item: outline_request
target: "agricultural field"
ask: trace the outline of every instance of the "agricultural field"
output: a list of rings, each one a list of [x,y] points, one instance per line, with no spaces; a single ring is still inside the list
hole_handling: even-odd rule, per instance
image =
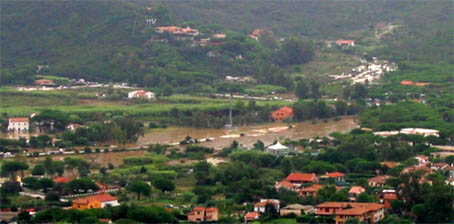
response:
[[[171,109],[176,108],[180,110],[200,110],[204,111],[228,108],[231,102],[227,99],[216,99],[207,97],[183,95],[176,95],[165,97],[161,97],[156,101],[139,101],[123,99],[117,99],[113,100],[97,98],[96,93],[104,90],[96,89],[49,91],[39,91],[23,92],[10,88],[2,88],[0,91],[0,113],[6,113],[11,116],[24,116],[47,109],[51,109],[66,112],[78,114],[87,113],[122,113],[139,117],[144,117],[170,111]],[[268,101],[264,102],[257,102],[257,105],[261,106],[265,105],[276,106],[288,105],[283,101]]]

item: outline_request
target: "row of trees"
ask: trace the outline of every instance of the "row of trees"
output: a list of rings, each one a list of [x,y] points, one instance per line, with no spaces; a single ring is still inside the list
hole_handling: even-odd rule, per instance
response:
[[[138,138],[144,134],[144,127],[143,123],[127,117],[120,117],[116,118],[109,122],[100,122],[92,124],[87,127],[82,127],[78,128],[74,131],[65,131],[62,135],[63,144],[67,146],[76,145],[89,145],[98,142],[105,142],[114,141],[123,144],[130,142],[135,142]]]

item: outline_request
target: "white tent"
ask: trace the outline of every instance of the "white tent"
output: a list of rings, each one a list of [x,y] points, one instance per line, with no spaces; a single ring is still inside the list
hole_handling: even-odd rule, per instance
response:
[[[268,149],[275,151],[281,150],[285,150],[290,149],[287,146],[283,145],[278,141],[277,143],[268,147]]]

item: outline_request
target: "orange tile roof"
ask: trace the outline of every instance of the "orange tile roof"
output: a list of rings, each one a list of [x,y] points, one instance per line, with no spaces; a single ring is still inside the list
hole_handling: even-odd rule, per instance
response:
[[[192,210],[195,211],[205,211],[206,209],[206,208],[202,206],[197,206],[199,207],[196,207]]]
[[[260,217],[261,214],[257,212],[248,212],[247,214],[246,212],[245,219],[248,220],[253,220],[259,217]]]
[[[315,184],[313,185],[312,185],[308,187],[303,188],[299,191],[304,192],[317,192],[323,188],[325,186],[320,184]]]
[[[380,164],[386,167],[391,168],[397,167],[397,166],[401,164],[399,162],[385,161],[383,162],[380,163]]]
[[[355,41],[353,40],[345,40],[339,39],[341,40],[337,40],[336,43],[336,44],[340,44],[338,45],[343,44],[354,44]]]
[[[14,118],[9,118],[9,122],[29,122],[29,118],[27,117],[12,117]]]
[[[56,183],[67,183],[71,181],[72,181],[72,179],[67,177],[57,177],[52,180]]]
[[[110,195],[110,194],[105,193],[103,194],[96,195],[80,198],[79,198],[73,201],[74,203],[83,204],[87,204],[90,202],[96,201],[101,202],[106,202],[118,200],[116,197]]]
[[[314,173],[292,173],[285,179],[288,181],[295,181],[310,182],[314,182],[316,179],[316,174]]]
[[[348,202],[326,202],[316,206],[316,208],[337,208],[340,210],[336,211],[336,215],[361,215],[365,213],[378,210],[384,208],[384,205],[376,203],[368,203]]]
[[[293,188],[294,186],[293,184],[286,180],[283,180],[277,183],[277,185],[279,185],[281,187],[289,188]]]
[[[294,112],[293,108],[286,106],[281,108],[280,109],[273,112],[272,111],[272,116],[274,120],[284,120],[290,117],[294,116]]]
[[[329,177],[333,178],[340,177],[344,177],[345,175],[345,174],[341,172],[337,172],[337,171],[335,172],[327,173],[326,175]]]

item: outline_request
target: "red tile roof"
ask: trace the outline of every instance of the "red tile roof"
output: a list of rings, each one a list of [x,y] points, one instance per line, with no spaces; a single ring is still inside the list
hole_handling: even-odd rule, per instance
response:
[[[308,187],[303,188],[299,191],[304,192],[317,192],[323,188],[325,186],[320,184],[315,184],[313,185],[312,185]]]
[[[261,214],[257,212],[248,212],[247,214],[246,212],[245,219],[248,220],[254,220],[260,217]]]
[[[376,203],[366,203],[346,202],[326,202],[316,206],[317,210],[319,208],[336,208],[338,209],[335,214],[338,215],[351,215],[353,216],[358,215],[362,215],[365,213],[378,210],[384,208],[384,205]],[[324,214],[327,213],[322,210],[321,211],[316,213]]]
[[[292,173],[285,179],[288,181],[308,182],[312,182],[316,181],[317,177],[315,173]]]
[[[340,177],[344,177],[345,175],[345,174],[341,172],[337,172],[337,171],[335,172],[328,173],[326,174],[328,177],[335,178]]]
[[[119,200],[116,197],[112,196],[109,194],[104,193],[104,194],[95,195],[81,198],[74,200],[75,203],[83,204],[87,204],[90,202],[96,201],[101,202],[106,202]]]
[[[274,120],[284,120],[293,116],[294,116],[294,112],[293,108],[286,106],[281,108],[280,109],[273,112],[272,111],[272,116]]]
[[[294,187],[294,185],[290,182],[286,180],[283,180],[281,181],[276,184],[278,188],[279,187],[282,187],[290,189]]]
[[[73,180],[71,178],[63,177],[57,177],[53,179],[55,183],[67,183]]]
[[[202,212],[206,210],[206,208],[202,206],[197,206],[199,207],[196,207],[192,210],[195,211],[201,211]]]
[[[27,117],[12,117],[14,118],[9,118],[9,122],[29,122],[29,118]]]
[[[337,40],[336,43],[336,44],[341,45],[346,44],[351,45],[349,44],[353,44],[356,42],[353,40],[345,40],[339,39],[341,40]]]
[[[35,81],[34,83],[38,85],[53,85],[54,83],[54,81],[53,80],[43,79],[38,79],[40,80],[35,80]]]

